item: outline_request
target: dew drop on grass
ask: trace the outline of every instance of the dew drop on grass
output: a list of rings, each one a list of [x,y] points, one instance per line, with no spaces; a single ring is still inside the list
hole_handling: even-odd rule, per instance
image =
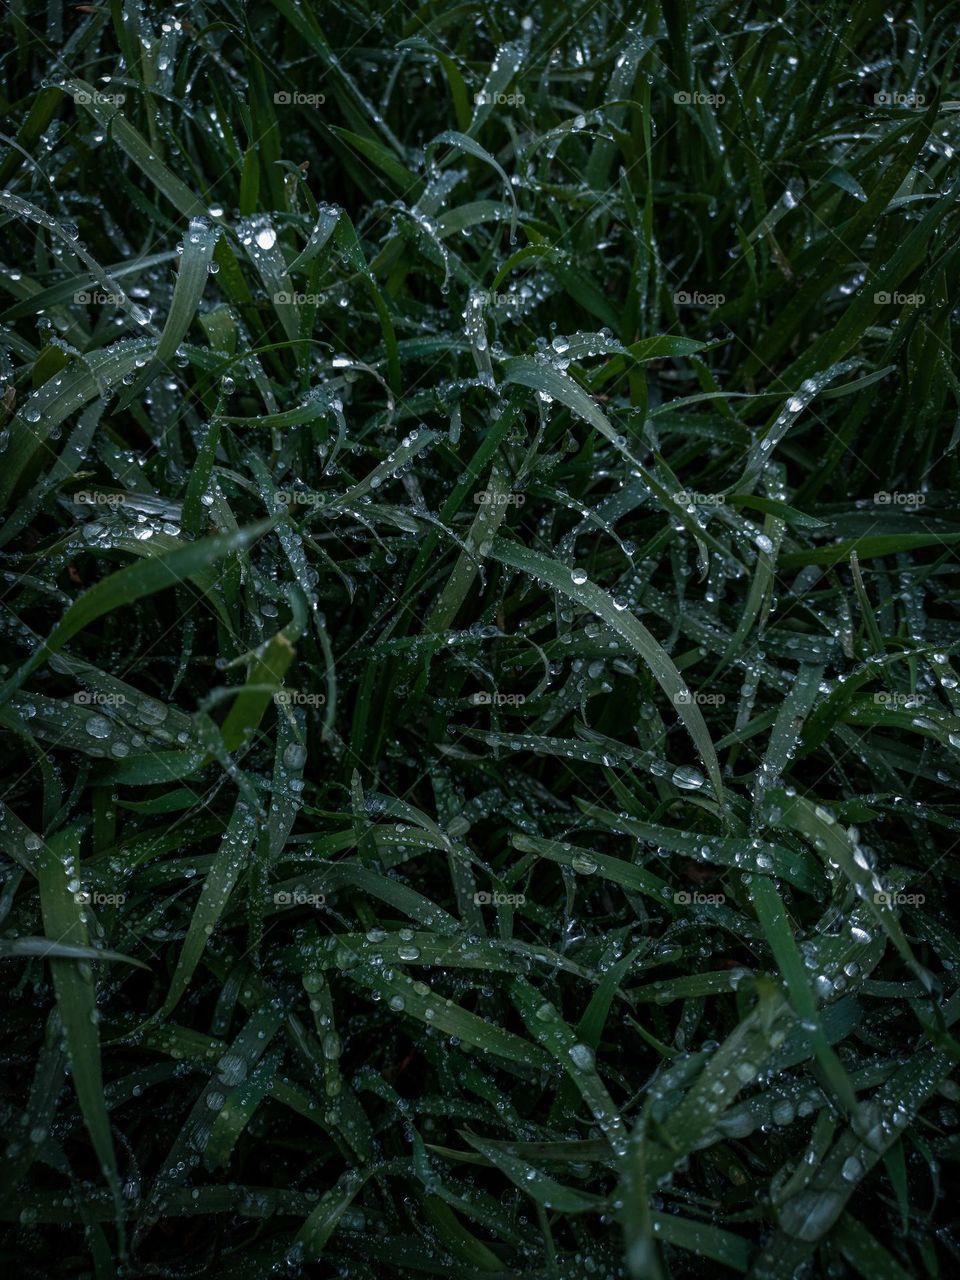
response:
[[[84,727],[87,734],[96,739],[101,740],[108,738],[112,731],[112,727],[109,721],[103,717],[98,715],[91,715],[85,722]]]
[[[854,1156],[850,1156],[844,1163],[841,1172],[845,1181],[851,1182],[855,1182],[863,1176],[864,1170],[860,1160]]]
[[[594,1064],[594,1054],[592,1049],[588,1045],[581,1043],[577,1043],[570,1047],[568,1053],[571,1060],[578,1069],[584,1070],[588,1070],[592,1068]]]
[[[675,785],[683,790],[693,791],[701,789],[705,784],[705,776],[698,770],[689,766],[680,766],[672,773],[672,780]]]

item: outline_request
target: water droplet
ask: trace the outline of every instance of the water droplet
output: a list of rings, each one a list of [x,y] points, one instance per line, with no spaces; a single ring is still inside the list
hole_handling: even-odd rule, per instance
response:
[[[701,789],[705,783],[705,778],[697,769],[687,766],[680,766],[673,772],[672,781],[680,789],[692,791]]]
[[[593,1067],[594,1063],[594,1054],[591,1048],[585,1044],[581,1043],[577,1043],[570,1048],[568,1052],[570,1058],[576,1067],[582,1070],[587,1070]]]

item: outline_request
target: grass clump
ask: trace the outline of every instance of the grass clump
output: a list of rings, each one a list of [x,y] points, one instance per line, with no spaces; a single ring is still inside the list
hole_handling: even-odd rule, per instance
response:
[[[660,1277],[942,1276],[958,1262],[945,1181],[956,1158],[958,748],[956,263],[959,241],[955,40],[947,6],[735,4],[399,6],[266,0],[154,10],[119,2],[105,6],[17,5],[4,18],[0,230],[4,654],[0,692],[4,1123],[9,1138],[0,1180],[5,1255],[23,1276],[343,1276]]]

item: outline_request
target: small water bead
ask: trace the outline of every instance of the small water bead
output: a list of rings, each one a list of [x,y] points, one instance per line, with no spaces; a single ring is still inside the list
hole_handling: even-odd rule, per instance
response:
[[[151,725],[160,725],[167,719],[168,709],[164,703],[152,700],[148,700],[139,704],[138,711],[142,720]]]
[[[675,785],[683,790],[693,791],[701,789],[705,783],[705,778],[697,769],[687,766],[680,766],[672,773],[672,780]]]
[[[568,1056],[577,1068],[583,1070],[588,1070],[592,1068],[595,1060],[593,1051],[588,1045],[581,1043],[577,1043],[568,1049]]]
[[[864,1170],[863,1166],[859,1160],[854,1156],[850,1156],[844,1163],[842,1167],[841,1174],[844,1180],[850,1182],[854,1182],[863,1176]]]
[[[574,584],[579,586],[585,584],[588,580],[588,575],[586,571],[581,568],[576,568],[571,571],[571,579]]]
[[[796,1110],[792,1102],[788,1099],[779,1100],[773,1107],[771,1113],[774,1123],[780,1126],[785,1126],[791,1124],[795,1118],[796,1114]]]
[[[298,769],[302,768],[307,758],[307,751],[306,747],[299,743],[293,742],[286,747],[283,754],[283,763],[287,768],[294,769]]]
[[[96,715],[92,715],[86,721],[84,727],[87,734],[96,739],[101,740],[108,738],[112,730],[110,722],[102,716]]]

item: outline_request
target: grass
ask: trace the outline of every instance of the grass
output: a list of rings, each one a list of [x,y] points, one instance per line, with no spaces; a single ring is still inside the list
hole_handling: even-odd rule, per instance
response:
[[[958,1156],[958,789],[960,766],[957,271],[960,246],[956,45],[949,6],[828,3],[470,5],[265,0],[153,10],[123,3],[70,6],[12,5],[3,19],[0,235],[2,430],[2,974],[3,1257],[24,1277],[491,1276],[552,1280],[742,1274],[754,1280],[951,1275],[960,1255],[947,1186]]]

